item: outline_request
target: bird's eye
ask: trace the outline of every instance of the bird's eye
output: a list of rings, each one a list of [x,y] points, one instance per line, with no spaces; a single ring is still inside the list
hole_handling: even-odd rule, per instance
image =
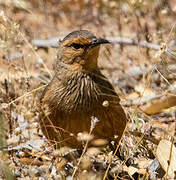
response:
[[[81,44],[74,43],[70,45],[76,49],[79,49],[85,47]]]

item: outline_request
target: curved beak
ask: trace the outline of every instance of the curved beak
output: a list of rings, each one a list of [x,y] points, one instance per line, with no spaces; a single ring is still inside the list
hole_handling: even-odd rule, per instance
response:
[[[90,46],[96,46],[102,44],[111,43],[109,41],[103,38],[95,38],[91,41]]]

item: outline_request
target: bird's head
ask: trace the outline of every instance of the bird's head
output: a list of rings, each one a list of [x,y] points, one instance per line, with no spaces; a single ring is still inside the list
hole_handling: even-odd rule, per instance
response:
[[[74,31],[67,35],[59,44],[59,49],[57,61],[60,61],[56,63],[61,63],[61,62],[69,66],[75,68],[73,67],[81,68],[87,71],[89,71],[93,70],[97,68],[97,60],[99,53],[99,49],[101,44],[109,43],[109,41],[103,38],[97,38],[90,32],[86,30],[81,30],[77,31]]]

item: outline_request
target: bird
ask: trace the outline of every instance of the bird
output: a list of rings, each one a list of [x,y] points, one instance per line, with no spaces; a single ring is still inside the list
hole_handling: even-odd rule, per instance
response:
[[[109,142],[114,141],[118,144],[121,140],[127,125],[127,117],[120,103],[120,99],[114,88],[110,82],[101,72],[98,66],[98,59],[100,47],[101,45],[110,43],[106,38],[97,38],[94,34],[87,30],[77,30],[70,33],[58,43],[58,50],[57,57],[54,64],[54,75],[51,80],[43,91],[40,100],[40,105],[41,113],[40,124],[42,132],[49,141],[58,145],[57,147],[67,146],[73,148],[83,148],[84,144],[78,140],[77,135],[83,132],[90,133],[90,129],[94,139],[104,139]]]

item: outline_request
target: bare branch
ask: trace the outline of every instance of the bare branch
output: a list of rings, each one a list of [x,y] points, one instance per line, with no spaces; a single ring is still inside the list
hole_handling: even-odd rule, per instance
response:
[[[120,44],[127,45],[138,46],[142,48],[147,48],[159,51],[160,49],[168,55],[175,59],[176,59],[176,55],[168,47],[164,50],[163,51],[161,46],[156,44],[150,43],[143,41],[145,42],[138,42],[137,40],[129,38],[115,37],[107,37],[106,39],[110,41],[113,44]],[[63,39],[61,38],[63,37],[56,37],[46,40],[33,40],[32,43],[35,47],[40,48],[46,48],[50,47],[57,48],[59,44],[59,40]]]
[[[156,50],[160,50],[160,46],[155,44],[144,42],[138,42],[134,39],[129,38],[115,37],[110,37],[108,38],[107,38],[111,43],[116,44],[116,43],[120,44],[129,45],[138,46],[144,48],[148,48]]]
[[[40,48],[46,48],[50,47],[57,48],[59,43],[59,40],[63,39],[60,37],[61,38],[57,37],[55,37],[47,40],[33,40],[32,43],[35,47]]]

